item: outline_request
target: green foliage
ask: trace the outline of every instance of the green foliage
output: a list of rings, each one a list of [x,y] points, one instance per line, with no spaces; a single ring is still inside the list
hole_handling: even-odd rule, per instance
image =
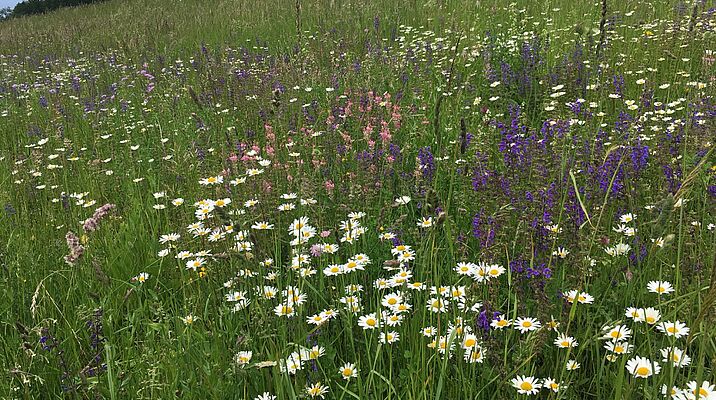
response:
[[[715,380],[716,203],[709,189],[716,184],[713,60],[714,22],[706,7],[698,6],[699,23],[689,32],[691,10],[668,2],[610,1],[604,32],[599,32],[602,4],[567,1],[342,1],[116,0],[0,23],[0,344],[0,398],[128,398],[253,399],[265,391],[284,399],[309,398],[305,387],[322,382],[330,399],[498,399],[522,397],[510,381],[518,376],[550,377],[565,384],[559,393],[542,388],[539,398],[660,399],[663,385],[685,388],[690,381]],[[400,324],[372,330],[359,326],[360,317],[386,310],[384,295],[399,291],[411,308]],[[659,309],[662,321],[682,321],[691,334],[677,339],[625,315],[627,307]],[[605,349],[604,327],[623,323],[633,331],[631,354],[616,356]],[[403,264],[413,285],[380,290],[379,283],[396,278],[403,254],[385,233],[412,247],[416,259]],[[325,353],[293,375],[280,371],[293,352],[316,345]],[[507,319],[534,317],[543,328],[523,333],[511,327],[484,331],[497,312]],[[625,367],[635,355],[660,363],[662,372],[646,379],[636,378]],[[502,266],[497,278],[484,280],[456,272],[459,262]],[[308,298],[293,317],[275,315],[289,285]],[[307,244],[292,245],[289,224],[305,215],[317,233]],[[373,261],[362,270],[333,276],[323,271],[364,252]],[[186,229],[197,221],[195,202],[214,201],[205,234]],[[683,369],[662,361],[661,349],[672,346],[685,350],[692,363]],[[483,362],[467,363],[463,341],[470,330],[478,337]],[[311,253],[317,243],[338,244],[336,254],[321,250],[308,264],[295,265],[294,256]],[[181,251],[212,251],[195,271],[178,255]],[[347,221],[359,220],[366,232],[353,242],[341,241]],[[446,312],[433,312],[431,287],[446,287]],[[102,204],[115,204],[94,230],[82,228]],[[360,312],[350,312],[347,287],[362,286]],[[650,281],[670,281],[675,292],[660,296],[646,289]],[[311,325],[307,319],[329,309],[338,315],[322,326]],[[553,343],[560,332],[572,336],[579,346],[560,349]],[[594,301],[568,303],[564,295],[571,290],[588,293]],[[354,363],[358,376],[344,381],[338,369]],[[450,359],[440,352],[441,339],[457,345]],[[401,338],[385,344],[379,334],[396,331]],[[615,244],[632,246],[625,254],[609,254]],[[252,300],[237,308],[234,291]],[[642,146],[648,146],[646,166],[639,166]],[[249,154],[254,145],[268,165]],[[580,362],[579,370],[566,370],[569,360]],[[438,333],[431,338],[422,332],[430,325]],[[79,258],[67,264],[73,246]],[[615,97],[619,75],[625,82]],[[601,35],[606,45],[596,56]],[[257,229],[264,220],[274,229]],[[161,235],[180,233],[176,241]],[[238,356],[251,351],[248,363]],[[637,219],[619,220],[631,212]]]

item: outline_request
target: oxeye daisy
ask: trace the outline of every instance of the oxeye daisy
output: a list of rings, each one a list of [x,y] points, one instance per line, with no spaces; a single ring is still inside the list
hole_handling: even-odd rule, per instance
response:
[[[358,325],[365,330],[370,330],[375,329],[379,327],[379,322],[375,314],[373,313],[359,317]]]
[[[541,386],[538,382],[538,379],[534,377],[520,376],[515,377],[511,381],[512,386],[517,389],[519,394],[532,395],[537,394]]]
[[[431,311],[435,313],[439,313],[446,312],[447,310],[447,304],[444,299],[438,298],[431,298],[429,299],[428,299],[426,307]]]
[[[394,232],[387,232],[380,234],[379,237],[382,240],[389,240],[393,239],[397,237]]]
[[[659,311],[652,307],[650,307],[643,310],[643,317],[642,321],[643,321],[650,325],[653,325],[658,322],[661,317],[661,315]]]
[[[411,250],[411,246],[403,244],[399,244],[401,245],[394,246],[391,250],[391,254],[396,255],[397,255],[404,251],[408,251]]]
[[[409,311],[413,307],[409,304],[405,303],[401,303],[397,305],[390,308],[394,313],[399,314],[404,313]]]
[[[636,214],[628,213],[620,216],[620,222],[625,223],[630,223],[636,220]]]
[[[497,319],[492,320],[490,324],[491,327],[499,330],[508,327],[512,324],[512,321],[508,319],[505,319],[503,315],[499,315]]]
[[[604,348],[607,350],[616,354],[626,354],[630,353],[633,349],[633,345],[632,345],[627,342],[614,341],[610,341],[605,343]]]
[[[542,387],[546,388],[556,393],[562,388],[562,385],[553,379],[549,377],[548,377],[543,380],[543,382]]]
[[[314,346],[309,349],[304,349],[305,351],[305,355],[300,357],[310,360],[317,360],[325,354],[326,354],[326,350],[324,347],[316,345],[317,346]]]
[[[413,290],[416,291],[422,291],[426,289],[426,285],[422,282],[411,282],[407,284],[407,286],[408,288]]]
[[[654,362],[646,358],[638,356],[627,361],[626,367],[627,371],[637,378],[648,378],[649,376],[658,374],[661,370],[661,366]]]
[[[507,270],[503,267],[495,264],[496,265],[490,265],[487,269],[486,273],[488,278],[496,278],[502,275]]]
[[[307,395],[313,398],[317,397],[324,398],[324,394],[328,392],[329,389],[328,386],[322,385],[320,381],[312,385],[310,385],[306,387],[306,391]]]
[[[484,349],[479,345],[465,351],[464,356],[465,361],[469,363],[482,363],[484,360]]]
[[[667,398],[669,398],[679,400],[684,400],[687,398],[684,393],[686,393],[684,391],[674,386],[670,387],[666,385],[662,385],[661,390],[662,395],[663,395]]]
[[[689,334],[690,329],[683,323],[679,321],[672,322],[670,321],[666,321],[657,325],[657,329],[662,332],[668,336],[673,336],[678,339]]]
[[[669,294],[675,291],[673,287],[669,282],[665,281],[650,281],[647,286],[647,288],[650,292],[659,294],[660,295],[665,294]]]
[[[249,363],[252,357],[252,352],[250,351],[241,351],[237,353],[235,357],[235,361],[238,365],[243,366]]]
[[[433,221],[432,217],[423,218],[423,219],[417,223],[417,226],[423,228],[427,228],[433,226]]]
[[[604,331],[606,331],[602,339],[613,340],[615,341],[626,340],[631,336],[631,330],[627,327],[623,325],[617,325],[613,327],[609,327]]]
[[[674,367],[679,367],[679,368],[688,366],[691,362],[691,358],[682,350],[678,348],[665,348],[660,350],[662,357],[662,362],[671,362]]]
[[[254,400],[277,400],[277,398],[275,395],[271,395],[270,392],[265,392],[255,398]]]
[[[181,237],[182,236],[176,233],[169,233],[171,234],[166,234],[161,236],[159,240],[159,243],[164,244],[169,242],[173,242],[178,241]]]
[[[553,251],[552,255],[556,256],[562,259],[566,258],[569,253],[571,253],[567,249],[562,247],[558,247],[555,251]]]
[[[145,281],[149,279],[150,275],[148,273],[144,272],[141,273],[131,279],[132,282],[144,283]]]
[[[330,264],[330,265],[323,269],[323,274],[327,276],[334,276],[339,275],[344,272],[344,266],[339,264]]]
[[[387,325],[392,327],[401,325],[403,320],[403,315],[392,313],[389,309],[385,309],[381,311],[381,316],[380,320]]]
[[[550,330],[553,330],[554,332],[558,332],[558,329],[560,325],[560,322],[556,321],[552,315],[550,321],[546,322],[545,327]]]
[[[466,293],[465,292],[465,286],[454,286],[450,288],[449,293],[450,293],[449,297],[453,300],[459,300],[464,299]]]
[[[436,329],[432,326],[430,326],[423,328],[421,331],[422,335],[426,337],[432,337],[436,335],[437,333]]]
[[[689,397],[689,399],[696,399],[697,394],[700,400],[711,400],[716,396],[716,392],[715,385],[711,384],[707,381],[703,381],[700,386],[696,381],[691,381],[687,383],[686,393]]]
[[[529,317],[520,317],[515,320],[514,324],[514,328],[522,333],[538,330],[541,326],[541,323],[537,319]]]
[[[289,318],[295,315],[295,311],[296,311],[294,306],[290,304],[278,304],[274,309],[274,314],[278,316],[282,316],[289,317]]]
[[[564,294],[565,298],[569,303],[573,303],[575,300],[582,304],[592,304],[594,300],[592,296],[585,292],[579,292],[576,290],[571,290]]]
[[[186,265],[186,269],[190,269],[194,271],[198,271],[196,270],[201,267],[205,264],[205,260],[200,257],[195,259],[187,261]]]
[[[479,263],[481,264],[474,267],[474,271],[472,275],[473,280],[477,281],[478,283],[482,283],[489,279],[488,270],[488,266],[481,263]]]
[[[581,364],[579,363],[575,360],[569,360],[566,365],[566,369],[569,371],[571,371],[576,370],[580,368]]]
[[[561,334],[555,339],[554,344],[559,348],[567,348],[576,347],[578,346],[578,342],[572,337],[565,334]]]
[[[462,348],[466,350],[472,349],[478,345],[478,340],[476,335],[472,334],[466,334],[463,338],[462,344]]]
[[[384,344],[390,344],[394,343],[398,341],[400,336],[398,332],[392,331],[388,331],[390,332],[382,332],[380,335],[380,342]]]
[[[450,341],[448,346],[448,337],[446,336],[440,336],[437,342],[437,344],[438,352],[442,354],[450,353],[450,355],[453,351],[455,347],[455,343],[454,341]]]
[[[344,380],[348,380],[352,378],[356,378],[358,375],[358,370],[355,365],[355,364],[350,363],[346,363],[341,367],[339,369],[339,373]]]
[[[625,312],[625,316],[632,319],[636,322],[640,322],[644,320],[644,310],[640,308],[630,307],[628,307]]]
[[[297,206],[293,203],[286,203],[279,205],[277,208],[278,211],[287,211],[294,210],[296,207]]]
[[[325,318],[322,314],[315,314],[307,317],[307,323],[313,325],[320,325],[326,322],[329,319]]]
[[[320,315],[329,320],[338,316],[338,313],[332,309],[324,309],[320,314]]]
[[[455,272],[459,275],[470,275],[474,273],[474,264],[465,262],[459,262],[455,268],[454,269]]]
[[[402,297],[400,294],[396,293],[390,293],[385,295],[381,301],[381,305],[385,307],[394,307],[398,305],[402,302]]]
[[[274,225],[269,223],[265,221],[261,221],[253,224],[251,227],[256,230],[268,230],[273,229]]]

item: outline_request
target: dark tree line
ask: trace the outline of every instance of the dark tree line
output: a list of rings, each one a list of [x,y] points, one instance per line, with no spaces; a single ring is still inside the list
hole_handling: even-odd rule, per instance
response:
[[[26,0],[20,3],[19,3],[11,10],[8,8],[0,9],[0,20],[2,20],[14,17],[18,17],[49,12],[64,7],[75,6],[103,1],[104,0]]]

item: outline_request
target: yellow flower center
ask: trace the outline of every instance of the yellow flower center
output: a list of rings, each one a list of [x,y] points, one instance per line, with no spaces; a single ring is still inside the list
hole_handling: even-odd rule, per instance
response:
[[[376,324],[376,320],[374,319],[368,319],[366,322],[367,325],[370,326],[375,326]]]
[[[669,333],[675,334],[677,331],[677,330],[675,326],[671,326],[666,329]]]
[[[531,391],[533,389],[533,385],[529,382],[525,382],[527,381],[520,383],[520,389],[527,391]]]
[[[524,321],[522,324],[523,327],[528,328],[532,326],[532,323],[529,321]]]
[[[393,298],[391,298],[386,302],[390,305],[395,305],[397,303],[397,299]]]
[[[569,341],[564,340],[564,341],[561,342],[561,345],[564,347],[569,347],[570,344]]]
[[[476,340],[471,338],[470,338],[465,341],[465,346],[468,347],[472,347],[476,344]]]
[[[640,376],[646,376],[649,374],[649,370],[647,367],[643,366],[641,367],[640,367],[636,370],[636,374]]]
[[[614,352],[617,353],[622,353],[624,350],[625,349],[621,346],[615,346],[614,348]]]

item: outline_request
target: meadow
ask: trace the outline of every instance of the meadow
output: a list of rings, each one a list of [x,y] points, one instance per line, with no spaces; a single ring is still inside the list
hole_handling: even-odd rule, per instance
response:
[[[15,399],[447,399],[716,399],[716,3],[710,1],[429,0],[396,2],[385,0],[208,1],[114,0],[0,23],[0,398]]]

